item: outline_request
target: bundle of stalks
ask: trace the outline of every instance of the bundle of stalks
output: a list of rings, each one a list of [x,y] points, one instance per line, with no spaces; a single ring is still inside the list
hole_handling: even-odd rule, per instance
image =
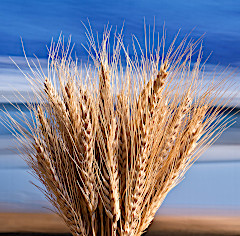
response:
[[[110,30],[106,30],[101,44],[96,44],[91,31],[87,31],[89,46],[88,52],[93,61],[93,66],[87,64],[84,71],[71,56],[70,43],[65,49],[61,37],[57,45],[52,44],[49,54],[48,72],[46,76],[40,67],[32,68],[33,76],[26,75],[35,92],[37,102],[27,104],[32,116],[31,121],[22,113],[27,128],[25,128],[6,112],[8,119],[7,123],[23,146],[22,152],[26,161],[46,189],[41,189],[74,235],[141,235],[149,226],[167,194],[173,188],[182,180],[185,173],[202,152],[206,150],[231,122],[223,111],[230,100],[220,100],[226,91],[226,80],[216,80],[204,86],[203,66],[201,62],[202,52],[199,39],[194,42],[187,37],[175,48],[175,39],[165,55],[164,36],[155,49],[146,47],[146,53],[140,47],[141,57],[138,57],[138,50],[133,42],[134,55],[132,59],[123,44],[122,35],[115,35],[114,47],[110,48]],[[193,55],[198,55],[193,67]]]

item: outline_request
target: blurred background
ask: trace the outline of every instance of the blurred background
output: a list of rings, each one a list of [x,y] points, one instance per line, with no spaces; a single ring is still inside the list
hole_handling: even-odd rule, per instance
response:
[[[72,40],[75,44],[74,51],[82,62],[87,62],[87,53],[80,43],[86,43],[85,29],[82,22],[86,24],[90,21],[93,31],[102,34],[104,27],[108,24],[113,26],[113,31],[121,29],[124,22],[124,39],[125,45],[131,45],[132,35],[136,35],[141,44],[144,38],[144,18],[147,25],[153,26],[155,21],[155,31],[161,34],[164,24],[167,32],[167,45],[169,45],[180,28],[179,41],[192,30],[191,37],[197,39],[204,34],[203,49],[204,53],[203,60],[213,53],[207,62],[207,70],[214,68],[218,65],[217,70],[221,71],[229,65],[230,71],[237,70],[231,80],[239,85],[240,45],[240,1],[230,0],[197,0],[193,1],[185,0],[113,0],[43,0],[39,1],[29,0],[0,0],[0,109],[6,107],[12,115],[16,112],[8,102],[19,102],[13,93],[17,91],[26,96],[30,92],[27,80],[13,63],[9,57],[13,59],[23,71],[28,72],[28,68],[24,57],[21,41],[22,37],[27,57],[31,59],[35,54],[39,59],[44,69],[46,68],[47,58],[47,46],[49,47],[52,39],[56,42],[61,33],[67,38],[72,34]],[[184,216],[182,215],[240,217],[240,117],[236,114],[236,123],[229,128],[217,141],[195,164],[187,173],[185,178],[167,197],[158,213],[159,215]],[[11,150],[14,145],[14,139],[6,128],[0,123],[0,211],[3,215],[7,212],[23,212],[48,213],[51,207],[40,191],[29,182],[39,183],[29,173],[28,168],[18,155]],[[236,107],[235,112],[239,109],[240,89],[231,105]],[[0,116],[4,116],[1,111]]]

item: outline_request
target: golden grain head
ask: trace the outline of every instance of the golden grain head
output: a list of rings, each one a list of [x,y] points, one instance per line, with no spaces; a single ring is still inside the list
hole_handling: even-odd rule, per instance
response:
[[[90,46],[88,50],[94,66],[87,64],[85,73],[62,47],[62,57],[58,55],[61,48],[52,46],[49,56],[49,66],[47,75],[42,74],[36,69],[37,78],[44,78],[44,82],[35,81],[35,92],[38,99],[36,105],[28,104],[33,118],[32,123],[26,122],[29,129],[28,133],[9,115],[9,124],[23,146],[23,155],[35,174],[45,187],[45,194],[68,226],[73,235],[141,235],[148,227],[169,191],[179,183],[186,171],[200,155],[228,125],[223,118],[221,106],[217,104],[225,83],[203,87],[199,76],[203,67],[200,67],[201,49],[198,45],[200,41],[186,43],[187,38],[173,51],[175,40],[166,55],[158,50],[151,50],[140,58],[131,58],[122,42],[122,35],[118,36],[111,55],[109,43],[110,31],[104,33],[102,44],[97,48],[92,35],[87,32]],[[193,51],[200,54],[194,66],[190,71]],[[228,104],[226,99],[221,105]],[[136,47],[133,55],[137,55]]]

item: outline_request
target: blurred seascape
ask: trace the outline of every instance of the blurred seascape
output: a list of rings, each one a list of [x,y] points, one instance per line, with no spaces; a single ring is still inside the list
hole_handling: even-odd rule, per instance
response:
[[[217,70],[221,71],[228,66],[232,72],[236,69],[236,73],[230,79],[239,87],[235,97],[230,105],[236,107],[235,111],[240,108],[240,77],[238,68],[240,64],[240,1],[229,0],[209,1],[205,0],[191,1],[166,1],[121,0],[113,1],[109,0],[67,1],[32,1],[0,0],[0,18],[1,22],[0,29],[0,109],[6,108],[14,116],[16,111],[9,102],[21,102],[16,98],[17,90],[25,97],[32,96],[27,80],[11,60],[9,56],[15,61],[24,72],[29,72],[23,53],[20,37],[22,37],[27,56],[31,58],[36,54],[45,69],[47,64],[47,51],[46,46],[50,45],[52,38],[57,41],[61,32],[67,38],[72,34],[72,42],[76,44],[74,51],[83,63],[87,63],[87,54],[81,45],[86,43],[85,30],[81,22],[82,21],[87,25],[87,18],[89,18],[93,31],[101,34],[108,23],[113,26],[113,33],[116,25],[119,31],[124,24],[124,43],[131,46],[132,34],[136,35],[140,42],[144,43],[144,16],[147,24],[153,25],[155,20],[155,31],[161,34],[164,23],[167,33],[167,40],[165,44],[169,45],[180,28],[182,29],[180,33],[179,40],[192,30],[191,37],[196,39],[206,33],[203,43],[203,62],[213,50],[213,54],[207,62],[206,67],[209,71],[218,65]],[[185,179],[169,193],[158,213],[163,214],[177,215],[190,214],[240,215],[240,114],[237,114],[235,122],[212,146],[209,150],[205,152],[186,174]],[[48,208],[52,209],[44,196],[30,181],[38,185],[38,181],[31,175],[25,162],[20,158],[15,146],[15,140],[4,126],[0,123],[0,212],[49,212]],[[5,115],[0,110],[0,117]],[[24,105],[19,104],[23,110]]]
[[[206,214],[221,214],[240,215],[240,187],[239,189],[240,171],[240,114],[235,116],[236,122],[202,155],[186,174],[185,179],[175,188],[170,192],[159,211],[159,214]],[[30,181],[38,185],[38,181],[29,173],[30,171],[27,165],[21,158],[17,149],[18,145],[8,129],[1,124],[0,127],[0,184],[1,188],[0,195],[0,211],[35,212],[44,212],[49,211],[45,208],[51,208],[50,204],[46,200],[40,190],[31,184]],[[7,109],[10,114],[18,120],[18,112],[10,103],[0,103],[1,109]],[[17,104],[25,113],[29,118],[30,114],[24,104]],[[0,111],[0,116],[4,117],[3,111]]]

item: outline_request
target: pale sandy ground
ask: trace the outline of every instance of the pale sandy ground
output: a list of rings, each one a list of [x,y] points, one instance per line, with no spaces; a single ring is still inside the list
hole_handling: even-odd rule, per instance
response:
[[[204,216],[172,216],[162,215],[156,217],[146,236],[161,235],[240,235],[240,217],[236,217]],[[54,214],[32,213],[0,213],[0,235],[70,235],[68,230],[62,221],[58,216]]]

